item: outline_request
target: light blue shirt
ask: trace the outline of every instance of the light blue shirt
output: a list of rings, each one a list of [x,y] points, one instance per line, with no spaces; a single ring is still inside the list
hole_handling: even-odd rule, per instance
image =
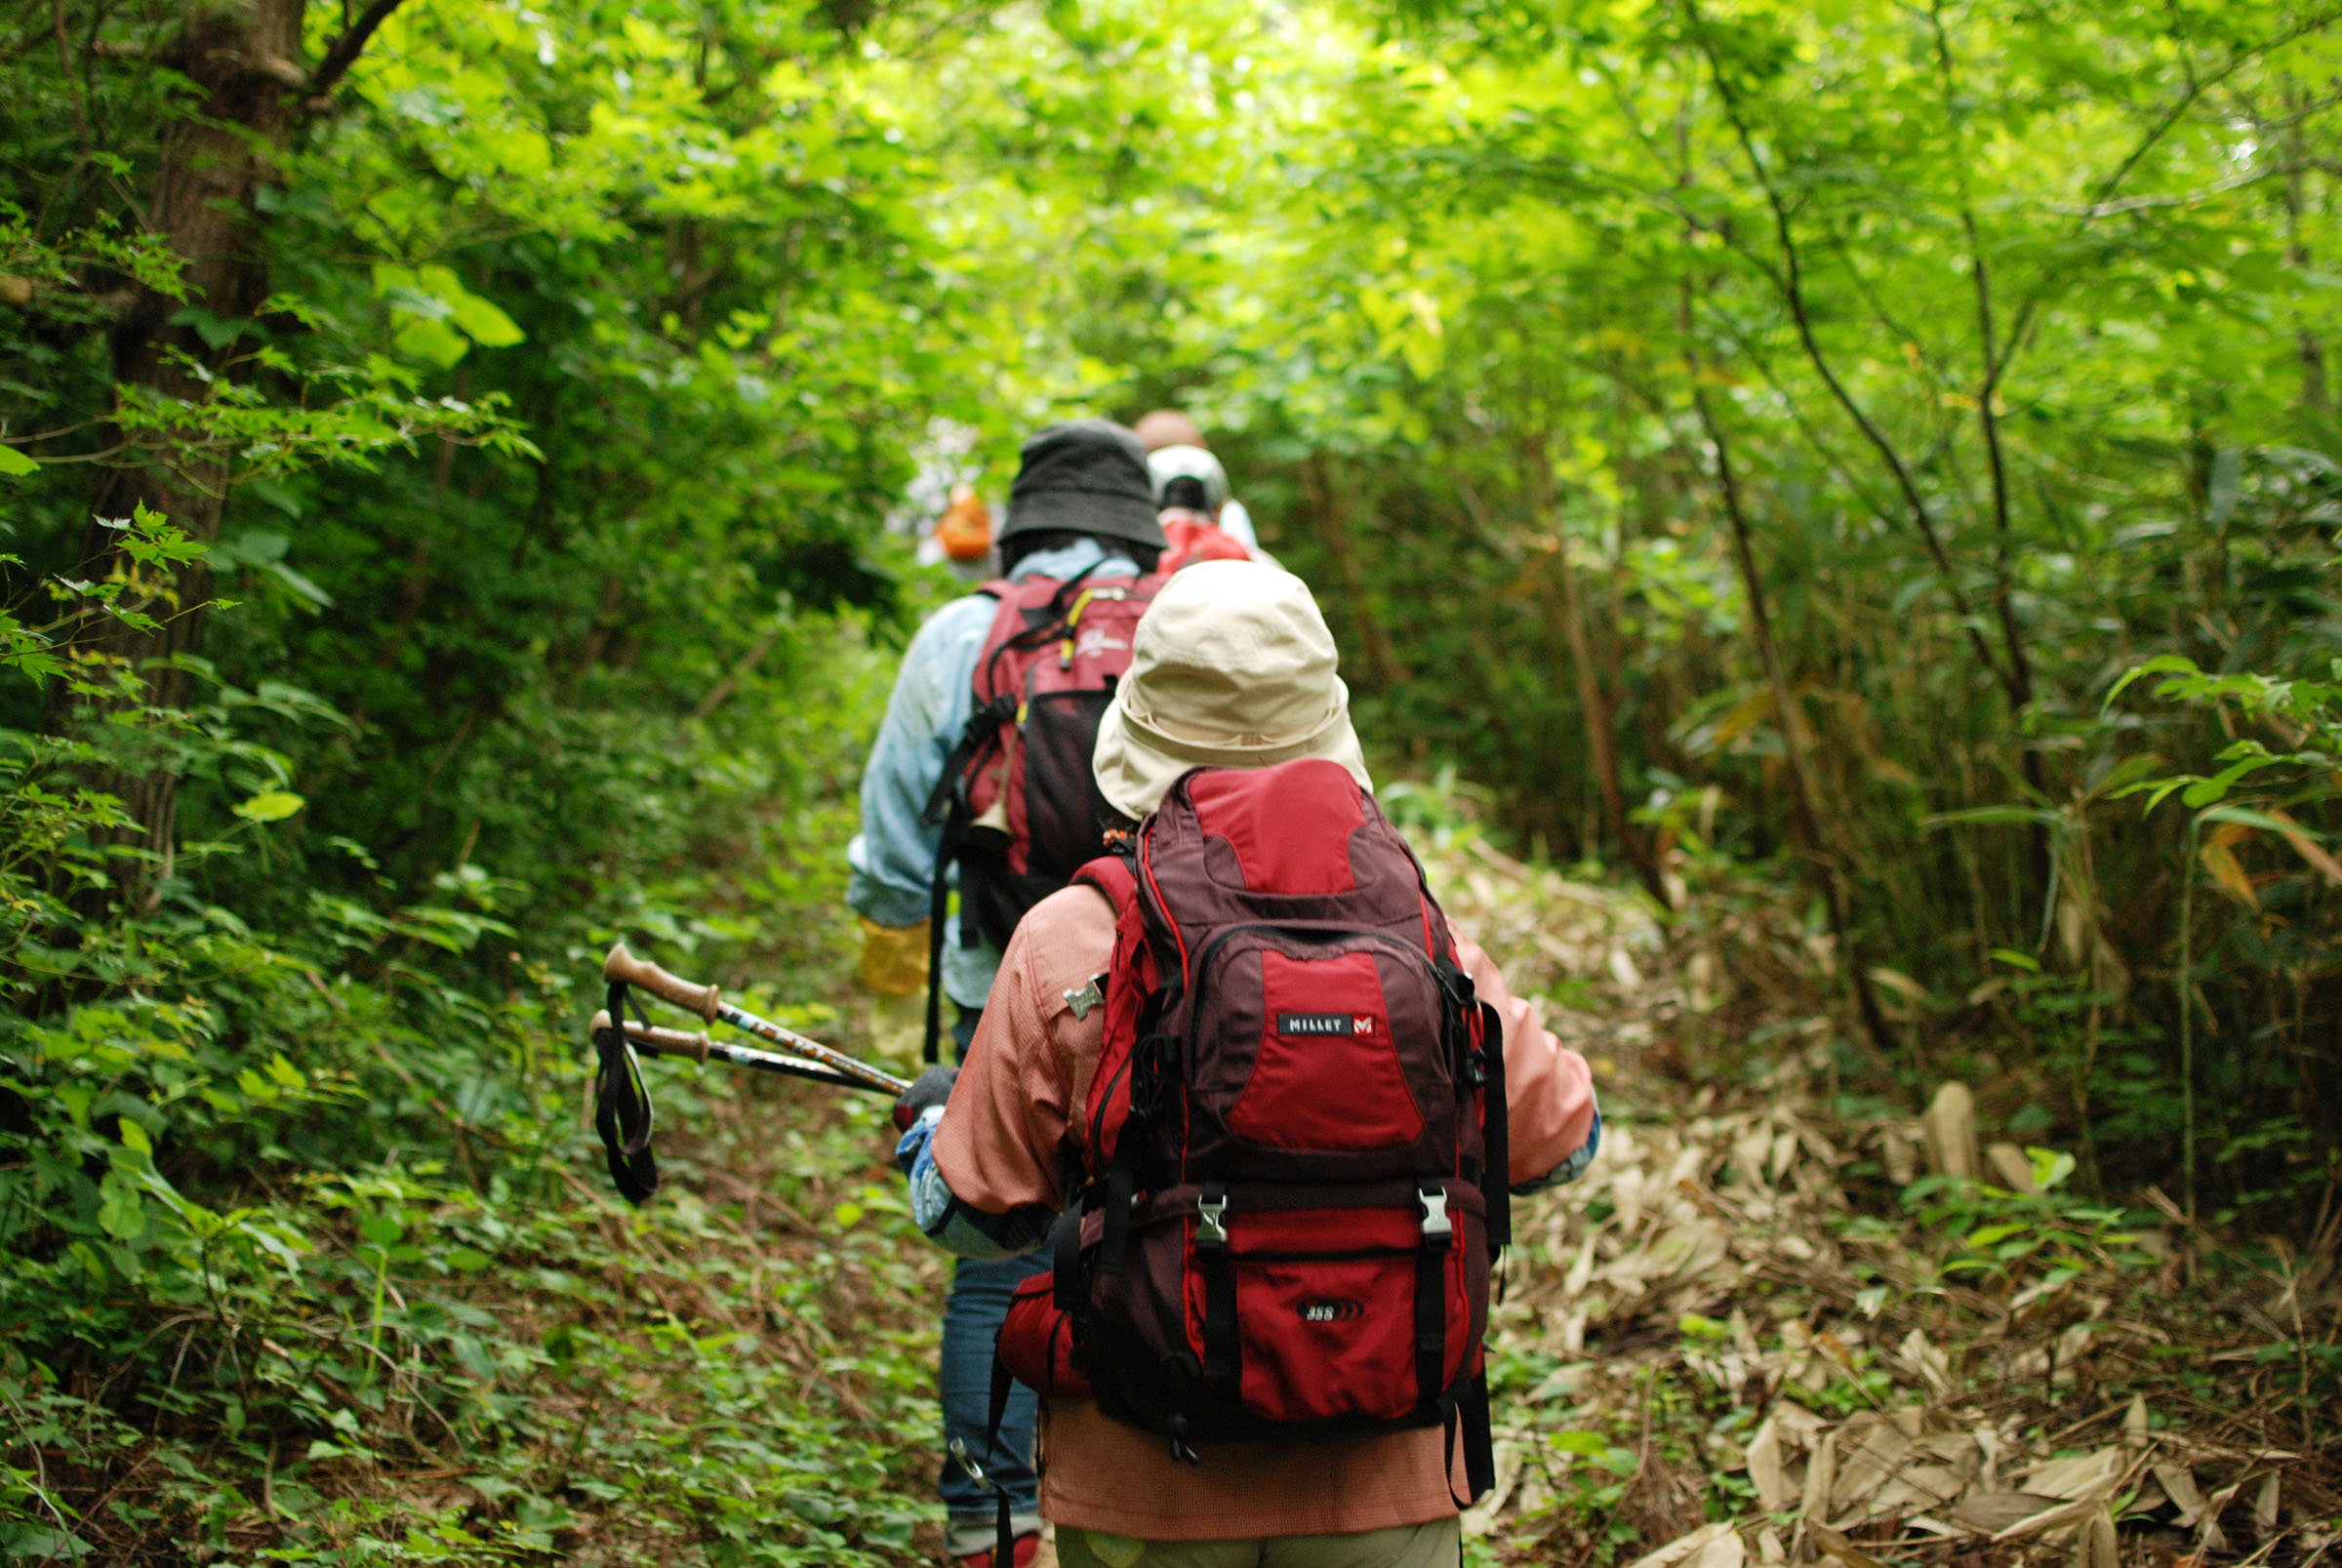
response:
[[[907,652],[864,774],[861,794],[862,830],[849,845],[849,905],[878,925],[904,929],[928,917],[941,827],[922,824],[920,815],[969,719],[976,663],[999,604],[989,594],[971,594],[942,607],[922,625]],[[983,1007],[999,964],[1000,950],[979,936],[974,945],[960,946],[954,919],[944,947],[943,989],[955,1004],[970,1009]],[[1100,576],[1136,576],[1137,564],[1086,538],[1067,546],[1027,556],[1009,576],[1016,582],[1036,576],[1065,579],[1093,566]]]

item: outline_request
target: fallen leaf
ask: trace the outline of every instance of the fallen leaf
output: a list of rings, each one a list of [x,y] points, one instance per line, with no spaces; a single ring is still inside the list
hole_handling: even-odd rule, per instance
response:
[[[1847,1537],[1827,1525],[1809,1517],[1806,1521],[1807,1531],[1816,1545],[1848,1568],[1888,1568],[1881,1560],[1854,1545]]]
[[[2021,1472],[2025,1491],[2064,1500],[2075,1500],[2092,1496],[2110,1486],[2123,1468],[2123,1456],[2120,1448],[2111,1446],[2083,1456],[2050,1461]]]
[[[2113,1519],[2106,1509],[2100,1508],[2078,1534],[2075,1561],[2076,1568],[2120,1568],[2118,1540]]]
[[[1747,1452],[1748,1472],[1763,1510],[1769,1514],[1787,1508],[1794,1499],[1784,1472],[1781,1437],[1775,1419],[1768,1417],[1752,1439]]]
[[[2189,1470],[2177,1464],[2160,1464],[2153,1467],[2152,1473],[2169,1499],[2180,1509],[2175,1522],[2182,1528],[2193,1527],[2203,1514],[2206,1502]]]
[[[1709,1524],[1660,1548],[1635,1561],[1631,1568],[1671,1568],[1705,1551],[1708,1547],[1729,1536],[1737,1545],[1737,1539],[1728,1523],[1717,1522]]]
[[[2272,1471],[2265,1478],[2255,1497],[2253,1515],[2255,1530],[2264,1540],[2275,1532],[2280,1521],[2280,1503],[2281,1479],[2279,1471]]]
[[[2028,1492],[1980,1492],[1971,1494],[1949,1511],[1955,1521],[1981,1534],[1999,1536],[2001,1531],[2059,1506],[2061,1500]]]

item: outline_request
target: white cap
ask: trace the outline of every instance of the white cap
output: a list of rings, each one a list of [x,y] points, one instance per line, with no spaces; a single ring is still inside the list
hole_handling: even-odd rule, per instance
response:
[[[1204,511],[1217,514],[1229,500],[1230,486],[1224,469],[1218,460],[1205,449],[1191,445],[1171,445],[1154,450],[1146,456],[1157,505],[1163,505],[1166,488],[1174,478],[1191,477],[1201,481],[1205,492]]]

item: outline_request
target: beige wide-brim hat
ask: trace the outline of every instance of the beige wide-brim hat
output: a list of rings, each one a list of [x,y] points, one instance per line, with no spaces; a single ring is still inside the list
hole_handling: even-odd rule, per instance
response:
[[[1303,581],[1276,567],[1250,561],[1205,561],[1177,572],[1141,620],[1134,640],[1133,661],[1101,723],[1093,756],[1094,773],[1107,803],[1135,821],[1150,815],[1178,777],[1198,766],[1254,768],[1310,756],[1338,761],[1369,791],[1373,787],[1349,715],[1347,687],[1337,674],[1337,650],[1319,609]]]

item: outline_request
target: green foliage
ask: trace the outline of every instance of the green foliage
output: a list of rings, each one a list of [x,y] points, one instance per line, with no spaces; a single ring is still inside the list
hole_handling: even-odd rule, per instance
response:
[[[2032,1299],[2087,1272],[2107,1267],[2142,1270],[2157,1262],[2140,1244],[2140,1230],[2153,1228],[2152,1219],[2091,1202],[2070,1187],[2078,1166],[2073,1154],[2036,1147],[2026,1150],[2036,1190],[2021,1194],[1969,1179],[1926,1176],[1902,1190],[1903,1208],[1952,1244],[1935,1266],[1941,1276],[1980,1275],[2011,1294],[2022,1286]]]
[[[162,1539],[225,1561],[520,1560],[562,1555],[613,1516],[642,1521],[613,1551],[707,1561],[849,1561],[906,1550],[889,1443],[910,1405],[916,1339],[849,1375],[789,1337],[859,1285],[809,1262],[785,1302],[744,1280],[733,1206],[679,1196],[629,1217],[581,1193],[575,984],[620,929],[729,980],[838,970],[839,846],[894,648],[951,590],[912,565],[906,491],[961,469],[1001,490],[1016,439],[1057,414],[1191,408],[1214,429],[1270,547],[1318,586],[1380,774],[1427,839],[1516,834],[1538,857],[1590,867],[1640,864],[1656,896],[1756,866],[1808,880],[1804,942],[1862,979],[1861,1093],[1911,1101],[1946,1074],[1982,1084],[1987,1110],[2076,1152],[2040,1196],[1914,1190],[1947,1269],[2036,1284],[2079,1259],[2123,1253],[2099,1191],[2137,1179],[2201,1181],[2211,1214],[2283,1214],[2332,1178],[2341,1141],[2330,18],[2290,3],[1997,6],[1327,0],[1296,11],[1130,0],[956,11],[922,0],[402,6],[351,55],[343,13],[298,7],[300,45],[247,37],[260,9],[64,1],[0,21],[0,1529],[16,1553],[134,1558]],[[868,1270],[887,1257],[852,1122],[796,1121],[753,1191],[820,1217],[827,1251]],[[1559,1505],[1617,1551],[1612,1467]],[[449,1472],[450,1506],[412,1512],[381,1478],[401,1467]],[[685,1095],[683,1118],[731,1158],[774,1156]]]

